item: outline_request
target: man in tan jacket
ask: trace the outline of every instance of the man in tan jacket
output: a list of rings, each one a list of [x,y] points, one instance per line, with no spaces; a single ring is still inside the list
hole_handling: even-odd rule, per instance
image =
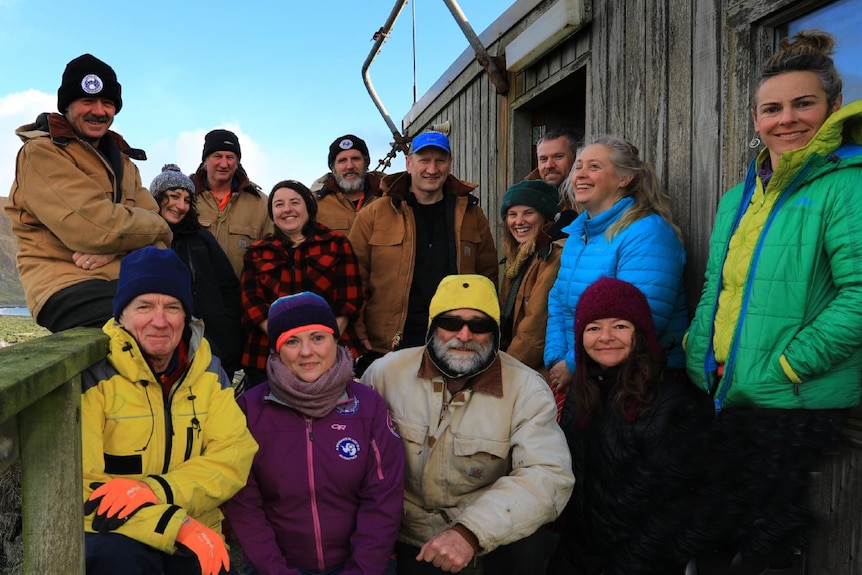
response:
[[[424,345],[428,319],[428,305],[441,279],[447,275],[459,273],[476,273],[486,276],[496,286],[499,272],[496,250],[487,218],[478,203],[478,198],[470,193],[478,186],[458,179],[451,174],[452,159],[448,137],[438,132],[426,132],[415,136],[406,163],[406,171],[386,176],[383,181],[384,196],[359,213],[349,235],[360,266],[366,301],[355,328],[369,355],[356,366],[360,372],[367,362],[391,350]]]
[[[206,134],[202,156],[202,162],[192,178],[195,185],[196,203],[200,224],[212,234],[228,257],[238,278],[241,274],[245,251],[251,244],[273,231],[267,208],[267,197],[258,185],[251,182],[241,163],[241,150],[239,141],[235,133],[224,129],[215,129]]]
[[[554,536],[540,527],[554,520],[566,505],[574,484],[570,453],[563,434],[556,422],[556,407],[550,389],[539,374],[500,350],[500,310],[494,284],[483,275],[449,275],[441,281],[430,303],[425,346],[394,351],[373,363],[361,378],[385,399],[405,450],[405,490],[404,513],[396,547],[398,575],[427,575],[460,571],[478,555],[483,555],[484,575],[545,575],[544,561],[550,556]]]
[[[34,123],[20,127],[15,133],[25,142],[16,159],[16,174],[5,209],[10,218],[19,246],[17,266],[30,312],[39,324],[54,332],[77,326],[99,327],[112,317],[112,305],[122,256],[133,250],[150,245],[164,247],[173,239],[168,224],[158,215],[158,206],[141,182],[140,174],[132,159],[145,160],[147,155],[141,150],[131,148],[119,134],[110,130],[114,117],[122,108],[121,86],[112,67],[89,54],[85,54],[67,63],[58,92],[58,113],[42,113]]]

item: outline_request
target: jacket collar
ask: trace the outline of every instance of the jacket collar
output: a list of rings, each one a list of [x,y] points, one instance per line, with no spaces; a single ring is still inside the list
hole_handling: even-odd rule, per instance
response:
[[[830,115],[808,144],[798,149],[782,153],[777,166],[773,166],[774,172],[769,184],[770,189],[784,189],[799,170],[807,161],[815,161],[819,157],[821,163],[845,142],[850,142],[862,144],[862,100],[857,100],[846,105]],[[758,155],[754,165],[759,166],[769,157],[769,150],[765,147]]]
[[[15,132],[23,142],[36,137],[47,135],[56,145],[64,146],[73,140],[84,141],[75,131],[64,115],[57,113],[43,113],[38,116],[35,122],[20,127]],[[123,153],[133,159],[142,161],[147,159],[145,151],[131,147],[120,134],[109,129],[102,139],[107,139]]]
[[[384,195],[392,197],[395,200],[400,202],[405,200],[410,189],[411,177],[408,172],[404,171],[393,174],[384,177],[381,184],[381,189]],[[443,188],[444,195],[448,194],[458,197],[466,196],[479,186],[473,183],[458,179],[450,173],[444,183]]]
[[[260,187],[250,181],[245,170],[241,164],[239,164],[233,178],[231,188],[232,192],[239,191],[249,193],[259,198]],[[202,161],[192,178],[195,188],[195,193],[199,193],[208,189],[205,165]]]
[[[502,369],[499,351],[494,360],[488,368],[472,378],[470,388],[475,392],[485,393],[497,397],[503,397],[502,374]],[[426,348],[422,355],[422,359],[417,374],[419,378],[431,380],[437,378],[444,378],[444,376],[434,364],[429,356]]]
[[[609,209],[591,218],[585,210],[570,224],[562,230],[569,235],[580,236],[583,232],[588,236],[595,236],[602,233],[615,222],[616,222],[623,213],[632,206],[634,202],[634,198],[629,195],[620,199]]]
[[[365,198],[375,197],[381,195],[381,181],[378,176],[370,172],[366,174],[364,185],[364,192]],[[322,188],[316,192],[317,199],[321,199],[330,194],[338,195],[344,193],[337,184],[334,174],[330,173],[326,179]]]

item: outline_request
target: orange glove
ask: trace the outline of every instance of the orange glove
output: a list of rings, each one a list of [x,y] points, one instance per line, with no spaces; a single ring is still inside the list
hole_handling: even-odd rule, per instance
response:
[[[104,483],[94,482],[89,486],[94,490],[84,505],[84,516],[88,515],[97,510],[92,522],[93,529],[103,533],[114,530],[123,524],[142,507],[159,503],[157,497],[148,485],[140,481],[123,478],[116,478]]]
[[[179,549],[186,549],[196,555],[201,569],[201,575],[219,575],[228,572],[230,567],[230,559],[222,536],[195,519],[187,515],[184,519],[177,533],[176,542]]]

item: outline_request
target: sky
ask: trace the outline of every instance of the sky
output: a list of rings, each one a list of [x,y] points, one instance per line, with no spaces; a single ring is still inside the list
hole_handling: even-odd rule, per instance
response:
[[[227,128],[239,134],[243,164],[251,179],[268,192],[279,179],[297,179],[309,185],[327,171],[328,146],[339,136],[350,133],[367,140],[373,169],[389,150],[392,135],[365,88],[360,70],[373,45],[373,34],[384,24],[395,4],[395,0],[251,1],[241,3],[215,0],[123,2],[95,0],[82,4],[57,4],[56,0],[0,0],[0,196],[7,196],[14,177],[15,158],[21,142],[13,132],[44,111],[56,111],[56,93],[67,61],[88,52],[114,67],[122,87],[123,106],[112,127],[133,147],[145,149],[149,160],[137,163],[146,187],[165,163],[176,163],[188,174],[200,164],[204,135],[213,128]],[[398,128],[413,103],[413,13],[415,9],[417,99],[421,97],[469,45],[442,0],[409,0],[370,69],[371,82]],[[478,35],[512,3],[495,0],[459,0],[459,5]],[[405,169],[401,153],[387,173]]]

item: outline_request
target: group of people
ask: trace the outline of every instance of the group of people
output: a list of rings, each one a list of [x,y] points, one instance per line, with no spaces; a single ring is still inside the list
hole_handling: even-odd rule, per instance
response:
[[[169,163],[146,190],[132,160],[144,157],[108,128],[122,105],[120,85],[111,67],[87,53],[67,64],[58,93],[58,110],[17,131],[23,140],[7,209],[19,242],[19,271],[32,315],[52,332],[78,325],[100,326],[111,341],[109,354],[84,377],[82,407],[87,573],[227,573],[231,568],[221,528],[227,524],[243,550],[243,574],[436,574],[477,566],[491,574],[780,573],[805,546],[812,519],[806,508],[808,473],[840,433],[847,410],[862,400],[861,234],[851,195],[862,181],[861,102],[843,103],[829,35],[806,31],[789,40],[766,62],[751,104],[759,152],[744,182],[723,196],[714,228],[703,294],[690,323],[682,284],[686,255],[668,196],[634,144],[605,135],[580,143],[570,130],[549,131],[537,145],[538,170],[508,188],[500,203],[504,260],[499,263],[491,226],[469,183],[454,177],[449,138],[435,131],[414,136],[403,173],[371,174],[366,143],[351,133],[335,139],[328,152],[329,173],[309,187],[295,180],[279,181],[266,196],[242,170],[240,141],[227,129],[206,134],[201,165],[191,177]],[[242,368],[246,389],[236,400],[231,375]]]

